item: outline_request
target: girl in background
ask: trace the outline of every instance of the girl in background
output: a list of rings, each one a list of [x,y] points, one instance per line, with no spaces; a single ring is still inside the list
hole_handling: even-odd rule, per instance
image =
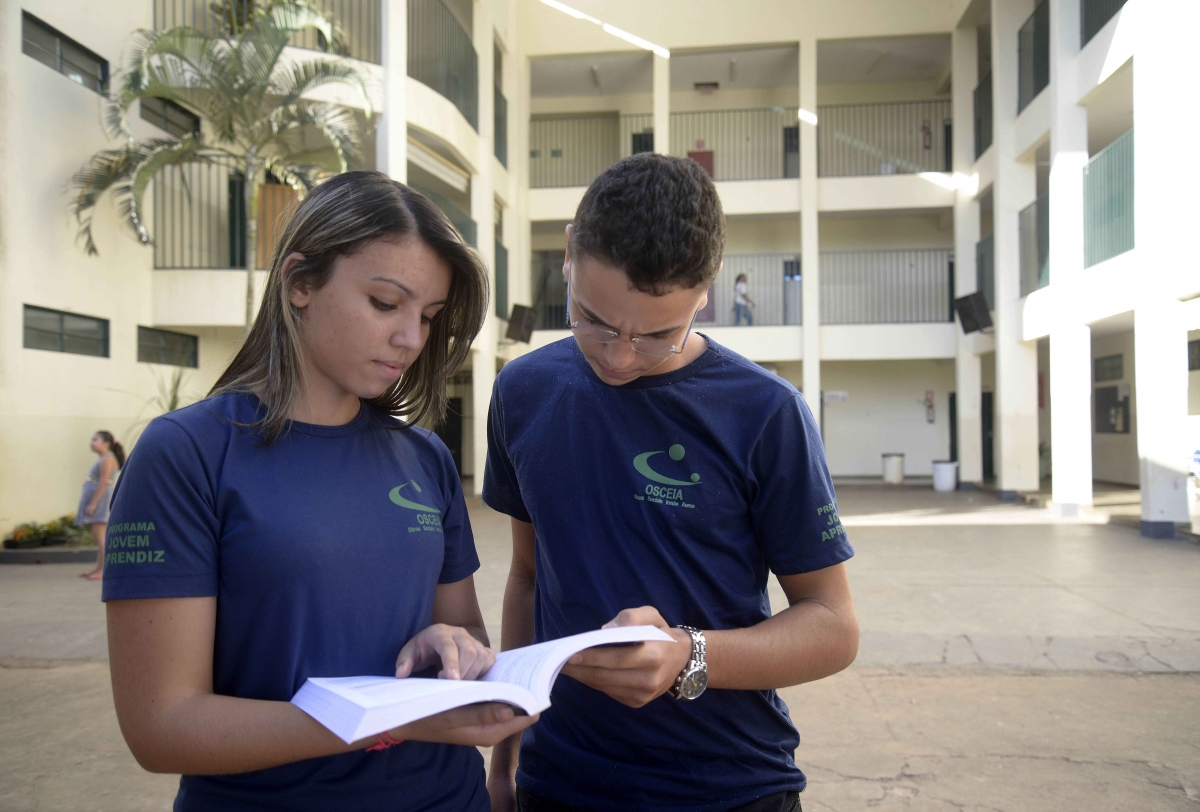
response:
[[[85,481],[75,520],[75,525],[88,527],[97,545],[98,555],[95,568],[80,575],[89,580],[99,580],[102,576],[105,547],[105,536],[108,523],[112,481],[115,473],[125,462],[125,451],[110,432],[101,430],[95,433],[91,439],[90,448],[98,456]]]

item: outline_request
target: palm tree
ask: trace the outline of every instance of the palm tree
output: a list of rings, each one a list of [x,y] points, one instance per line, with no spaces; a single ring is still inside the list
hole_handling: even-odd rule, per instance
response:
[[[251,326],[253,311],[253,272],[257,256],[257,232],[253,204],[259,181],[268,174],[301,195],[325,174],[346,171],[358,158],[363,133],[354,112],[345,107],[304,98],[318,87],[338,82],[356,88],[366,101],[368,122],[372,121],[365,79],[356,68],[339,60],[317,59],[292,62],[281,60],[286,45],[297,34],[313,29],[328,53],[344,51],[342,32],[328,18],[303,0],[275,0],[259,10],[231,19],[223,14],[220,25],[226,36],[217,38],[185,25],[160,32],[137,30],[125,68],[115,79],[104,121],[111,137],[125,139],[122,146],[97,152],[71,180],[75,196],[72,209],[79,225],[78,237],[88,255],[99,254],[91,232],[94,209],[104,195],[110,191],[123,218],[143,245],[153,243],[144,218],[143,197],[154,176],[168,167],[233,159],[244,173],[244,211],[249,220],[246,237],[246,331]],[[131,106],[138,100],[152,98],[177,103],[202,119],[201,131],[181,138],[135,139],[128,121]],[[306,146],[316,132],[325,145],[317,150]]]

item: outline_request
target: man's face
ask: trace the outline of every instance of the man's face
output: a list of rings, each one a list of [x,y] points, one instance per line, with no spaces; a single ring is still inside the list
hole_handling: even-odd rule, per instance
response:
[[[598,377],[609,385],[620,386],[645,375],[662,374],[680,368],[703,353],[707,346],[702,336],[691,334],[685,345],[684,341],[695,314],[707,303],[707,290],[700,287],[689,289],[675,286],[659,297],[635,288],[623,270],[588,256],[568,259],[563,268],[570,287],[569,318],[572,323],[611,330],[621,334],[616,341],[606,344],[576,335],[576,340],[584,356]],[[680,348],[683,352],[663,358],[637,351],[629,340],[632,336]]]

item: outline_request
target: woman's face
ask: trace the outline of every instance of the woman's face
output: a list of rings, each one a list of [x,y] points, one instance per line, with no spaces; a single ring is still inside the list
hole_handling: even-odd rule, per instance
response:
[[[447,263],[416,237],[397,241],[375,240],[355,254],[337,259],[328,282],[322,288],[293,288],[288,300],[301,311],[301,339],[308,369],[351,395],[368,399],[377,397],[393,385],[416,360],[429,335],[431,321],[442,309],[449,294],[451,271]]]
[[[91,439],[90,446],[91,450],[95,453],[100,454],[107,452],[109,449],[110,444],[102,438],[99,434],[95,434]]]

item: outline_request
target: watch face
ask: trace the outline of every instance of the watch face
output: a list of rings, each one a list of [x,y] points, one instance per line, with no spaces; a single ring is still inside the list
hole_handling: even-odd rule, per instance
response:
[[[705,690],[707,683],[707,673],[706,669],[698,668],[694,668],[684,675],[680,687],[680,695],[686,699],[694,699],[700,696]]]

